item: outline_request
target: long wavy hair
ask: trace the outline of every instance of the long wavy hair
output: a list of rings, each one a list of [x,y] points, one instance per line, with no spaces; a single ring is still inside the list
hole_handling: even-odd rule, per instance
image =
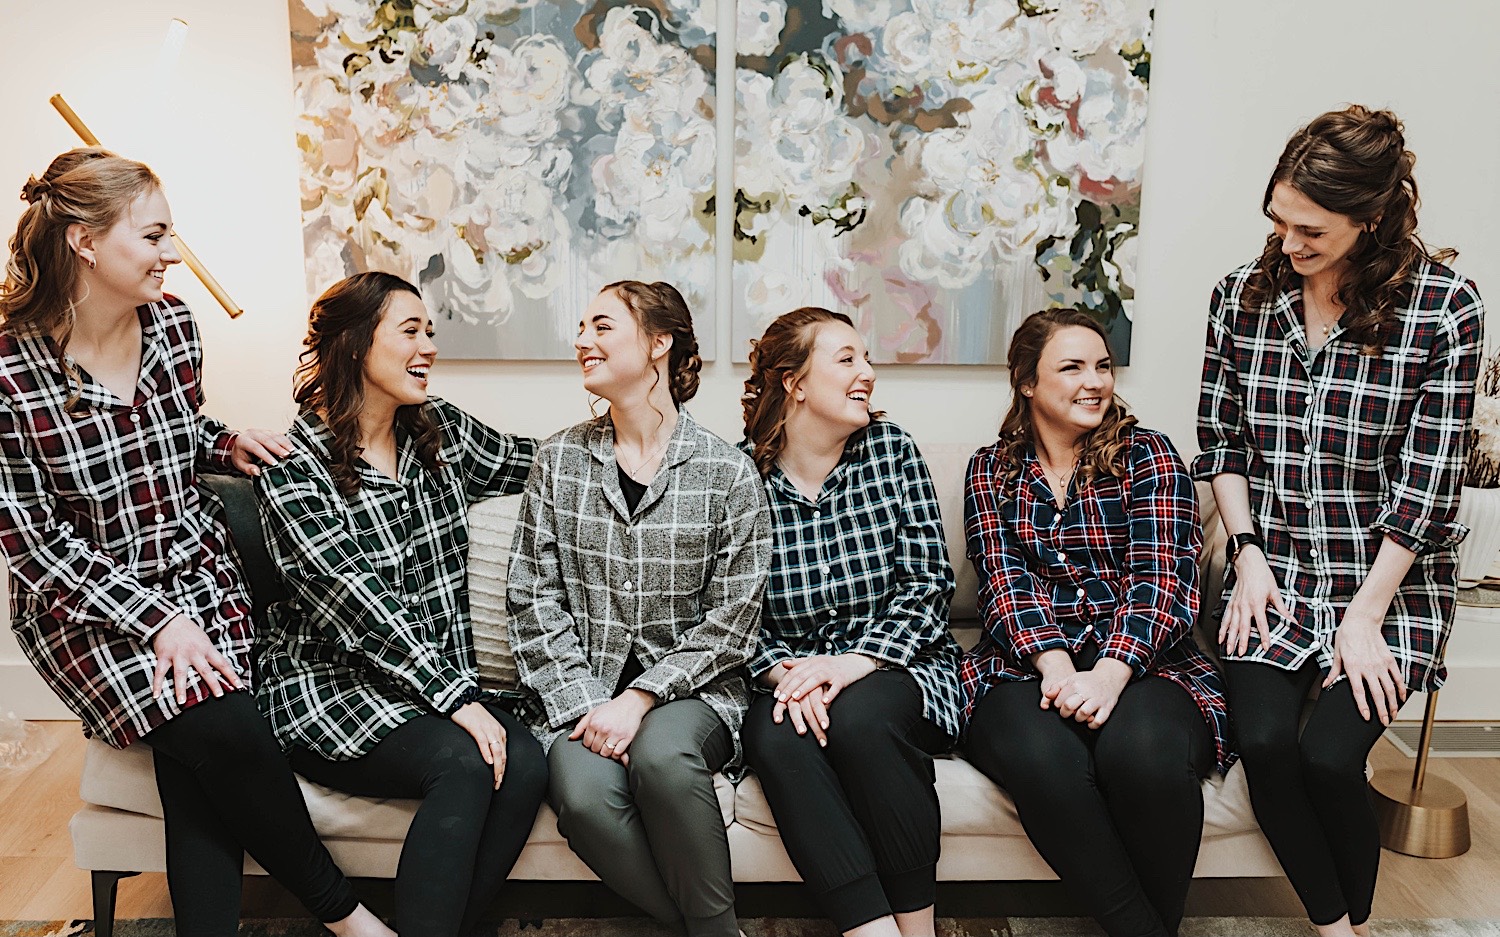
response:
[[[1026,318],[1012,338],[1008,354],[1008,362],[1012,399],[999,431],[1000,455],[1005,480],[1013,480],[1019,475],[1026,450],[1035,444],[1035,436],[1031,400],[1021,390],[1036,383],[1041,355],[1053,335],[1066,327],[1082,327],[1091,330],[1108,346],[1107,332],[1098,321],[1086,313],[1071,308],[1059,308],[1036,312]],[[1081,482],[1085,484],[1105,475],[1121,479],[1126,472],[1130,431],[1138,422],[1119,396],[1114,395],[1100,425],[1084,435],[1077,471]]]
[[[33,332],[52,335],[70,388],[66,406],[70,411],[77,405],[82,387],[81,379],[65,352],[75,324],[82,260],[67,241],[68,228],[77,223],[93,234],[102,234],[113,226],[140,195],[162,188],[159,179],[149,167],[97,147],[74,148],[54,158],[40,179],[29,177],[20,194],[28,204],[9,243],[10,254],[0,292],[0,330],[10,334]]]
[[[319,411],[332,436],[328,466],[340,494],[350,495],[361,486],[355,460],[361,455],[359,416],[365,405],[364,363],[392,293],[405,292],[421,297],[416,286],[390,273],[374,271],[355,274],[331,286],[312,305],[302,354],[294,376],[294,398],[302,411]],[[394,422],[410,435],[418,460],[430,471],[435,471],[444,463],[438,458],[443,442],[440,429],[422,404],[398,406]]]
[[[623,280],[605,285],[599,293],[611,292],[625,305],[648,340],[661,335],[671,336],[672,342],[668,355],[666,371],[670,396],[674,405],[680,406],[695,396],[699,387],[702,364],[690,311],[683,296],[672,284],[660,281],[649,284],[639,280]],[[662,374],[658,371],[652,385],[651,391],[659,384]],[[667,414],[660,414],[664,423]]]
[[[1278,182],[1286,184],[1328,211],[1346,216],[1361,229],[1348,257],[1347,270],[1335,297],[1346,310],[1343,320],[1352,337],[1362,345],[1366,354],[1378,355],[1393,333],[1397,309],[1404,304],[1410,272],[1420,259],[1446,263],[1458,255],[1452,248],[1431,251],[1417,234],[1418,189],[1413,174],[1415,155],[1406,148],[1402,123],[1391,111],[1352,106],[1320,115],[1292,136],[1283,150],[1264,192],[1262,208],[1269,218],[1271,197]],[[1264,307],[1279,294],[1300,285],[1300,278],[1282,250],[1282,238],[1269,234],[1257,268],[1245,284],[1246,305]]]
[[[808,372],[819,326],[829,323],[840,323],[853,327],[852,320],[845,314],[818,307],[802,307],[785,313],[772,322],[760,339],[751,341],[750,369],[741,398],[746,437],[753,446],[752,458],[763,478],[769,475],[786,446],[786,422],[788,406],[787,378],[799,379]],[[871,420],[884,416],[882,411],[871,411]]]

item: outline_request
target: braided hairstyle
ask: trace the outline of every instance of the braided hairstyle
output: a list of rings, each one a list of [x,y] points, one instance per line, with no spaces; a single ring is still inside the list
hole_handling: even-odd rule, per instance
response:
[[[1415,155],[1406,148],[1402,124],[1393,112],[1352,105],[1343,110],[1323,113],[1293,135],[1282,152],[1264,193],[1263,210],[1268,216],[1272,194],[1278,182],[1290,186],[1326,210],[1346,216],[1362,229],[1348,257],[1348,270],[1335,296],[1346,312],[1343,320],[1352,337],[1362,344],[1366,354],[1378,355],[1394,330],[1397,309],[1404,301],[1411,269],[1422,258],[1435,262],[1451,261],[1457,254],[1451,248],[1432,252],[1417,235],[1418,190],[1413,174]],[[1258,267],[1245,284],[1246,305],[1265,307],[1279,294],[1296,287],[1301,281],[1282,250],[1282,239],[1269,234]]]

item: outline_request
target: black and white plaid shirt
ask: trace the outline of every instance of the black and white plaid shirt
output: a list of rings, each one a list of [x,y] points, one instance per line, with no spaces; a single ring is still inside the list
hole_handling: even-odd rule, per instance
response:
[[[751,460],[681,411],[658,472],[634,510],[629,509],[619,483],[612,422],[608,414],[558,433],[542,445],[522,501],[508,579],[511,644],[520,678],[531,695],[525,717],[545,747],[587,711],[612,699],[632,653],[646,670],[628,684],[667,701],[694,696],[705,701],[731,731],[739,758],[739,730],[749,699],[742,668],[753,648],[772,548],[763,486]]]
[[[1193,476],[1206,480],[1224,472],[1248,477],[1254,526],[1265,540],[1265,555],[1293,617],[1285,620],[1271,608],[1271,643],[1263,647],[1253,635],[1247,658],[1294,670],[1314,656],[1322,668],[1331,667],[1334,633],[1351,599],[1367,577],[1385,536],[1419,555],[1397,591],[1386,616],[1384,634],[1411,690],[1437,689],[1446,677],[1440,656],[1452,619],[1456,594],[1456,547],[1467,531],[1456,519],[1482,341],[1484,310],[1475,285],[1444,266],[1422,260],[1410,276],[1393,335],[1379,356],[1364,355],[1340,323],[1319,351],[1308,349],[1300,289],[1276,296],[1267,308],[1245,308],[1241,296],[1255,265],[1242,266],[1219,283],[1212,296],[1198,423],[1201,453],[1193,463]],[[1230,569],[1222,597],[1229,597],[1236,579]]]
[[[436,397],[426,406],[442,433],[441,469],[430,473],[418,460],[408,437],[398,429],[398,476],[395,480],[359,461],[360,487],[347,497],[339,493],[327,466],[331,433],[316,413],[304,412],[288,431],[295,451],[277,466],[265,469],[256,484],[269,549],[291,596],[269,608],[266,632],[260,636],[260,703],[284,747],[301,746],[335,761],[366,755],[388,732],[419,715],[448,712],[465,692],[478,684],[466,587],[467,507],[477,500],[520,491],[535,454],[535,441],[500,433]]]
[[[201,413],[201,346],[191,312],[179,299],[171,296],[139,308],[142,350],[138,383],[131,401],[123,401],[83,372],[79,407],[66,410],[69,386],[52,338],[32,332],[0,334],[0,542],[13,573],[11,595],[12,629],[35,668],[81,721],[86,734],[123,748],[180,712],[170,676],[160,698],[150,694],[156,659],[150,643],[158,630],[179,611],[199,625],[247,682],[250,678],[250,604],[213,496],[195,486],[199,468],[233,472],[229,459],[235,435]],[[194,672],[187,690],[188,707],[209,695]]]
[[[806,498],[777,466],[765,480],[774,530],[774,558],[762,610],[760,642],[749,667],[756,678],[784,661],[819,654],[859,653],[886,665],[908,669],[922,690],[925,717],[954,739],[959,733],[960,694],[957,667],[962,652],[948,630],[948,613],[956,582],[946,551],[938,500],[927,467],[912,438],[894,423],[878,419],[849,438],[840,462],[826,479],[817,499]]]

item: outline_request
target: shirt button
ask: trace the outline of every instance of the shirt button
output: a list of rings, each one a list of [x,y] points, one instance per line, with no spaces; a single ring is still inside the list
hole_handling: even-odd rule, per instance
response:
[[[1086,594],[1086,588],[1078,588],[1076,594],[1077,598],[1081,599],[1085,598]]]
[[[813,511],[813,515],[816,516],[821,516],[821,509],[819,509],[815,508]]]
[[[130,414],[130,418],[133,423],[139,423],[141,418],[139,413],[132,411]]]
[[[156,472],[154,465],[150,464],[146,464],[144,467],[144,474],[149,478],[155,476]]]
[[[1309,552],[1309,557],[1316,559],[1319,555],[1319,551],[1315,549],[1311,549]]]
[[[165,519],[165,514],[158,512],[153,515],[153,520],[157,523],[162,523]]]
[[[1304,453],[1311,454],[1313,451],[1313,446],[1310,444],[1306,444],[1303,448]]]
[[[830,617],[836,618],[838,615],[838,609],[830,609],[828,613]]]
[[[169,565],[165,562],[161,562],[157,564],[156,569],[157,572],[165,572]]]
[[[633,590],[633,585],[632,581],[626,580],[623,585],[624,590],[628,592]]]
[[[409,501],[403,500],[400,504],[400,509],[404,511],[409,510],[410,506]]]
[[[1058,558],[1059,562],[1065,563],[1067,560],[1067,556],[1065,552],[1059,550],[1058,554]]]
[[[831,573],[832,565],[824,565],[821,569],[822,574],[827,574]]]

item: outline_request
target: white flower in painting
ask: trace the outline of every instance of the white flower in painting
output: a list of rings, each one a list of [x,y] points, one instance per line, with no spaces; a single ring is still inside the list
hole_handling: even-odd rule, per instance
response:
[[[660,42],[652,33],[641,26],[637,16],[648,17],[654,24],[655,16],[635,7],[617,7],[610,10],[600,31],[600,46],[592,61],[582,69],[589,88],[598,94],[598,120],[602,126],[611,128],[628,102],[650,97],[653,107],[685,113],[699,109],[707,92],[707,78],[702,68],[681,48]]]
[[[837,18],[842,24],[845,31],[852,33],[868,33],[880,28],[899,13],[910,8],[910,0],[823,0],[822,9],[824,17]]]
[[[880,32],[878,51],[879,60],[883,68],[892,74],[914,79],[927,77],[932,67],[932,28],[915,11],[905,11],[890,20]]]
[[[673,246],[688,249],[706,244],[709,232],[693,218],[698,200],[712,191],[715,162],[715,134],[713,125],[700,117],[666,113],[654,113],[644,104],[628,106],[612,152],[597,159],[591,168],[596,194],[595,210],[601,217],[620,223],[633,223],[636,234],[657,249]]]
[[[780,35],[785,25],[787,9],[785,0],[740,0],[737,4],[737,27],[736,40],[738,53],[744,55],[770,55],[780,43]]]
[[[1082,195],[1096,200],[1107,199],[1119,192],[1134,191],[1143,162],[1146,112],[1146,89],[1136,77],[1101,68],[1086,68],[1084,87],[1073,109],[1073,119],[1045,145],[1047,158],[1056,170],[1069,176]]]
[[[485,63],[489,90],[485,98],[486,119],[500,137],[535,147],[556,138],[560,134],[562,116],[570,101],[569,93],[574,74],[568,55],[556,38],[544,35],[533,35],[522,40],[511,47],[493,47]]]
[[[667,7],[670,12],[672,21],[677,24],[680,41],[683,46],[690,47],[705,44],[717,33],[716,4],[705,0],[666,0]]]
[[[786,64],[773,81],[768,135],[764,140],[778,165],[781,186],[790,200],[808,206],[826,205],[846,192],[854,176],[856,165],[865,150],[864,133],[844,114],[842,80],[801,57]]]
[[[338,20],[337,32],[354,44],[372,43],[385,29],[377,21],[376,16],[383,0],[301,0],[303,6],[317,19],[323,20],[333,16]]]
[[[963,287],[977,279],[992,249],[1001,257],[1016,258],[1032,255],[1039,240],[1072,232],[1076,199],[1066,181],[1050,174],[1035,157],[1035,142],[1024,118],[1005,91],[994,89],[975,96],[965,126],[934,131],[923,140],[917,159],[922,175],[918,196],[903,206],[900,223],[910,238],[901,248],[902,267],[917,280],[934,280],[944,287]]]
[[[1019,27],[1020,11],[1014,0],[986,0],[982,3],[972,3],[967,0],[914,0],[914,9],[930,32],[929,47],[933,70],[939,76],[959,85],[979,83],[992,84],[1005,66],[1015,62],[1027,48],[1028,34]]]
[[[1117,51],[1126,34],[1134,25],[1122,0],[1068,0],[1059,4],[1056,11],[1044,17],[1054,46],[1065,54],[1078,58],[1089,56],[1101,50]]]
[[[477,38],[477,26],[473,18],[466,16],[451,16],[445,19],[431,21],[419,34],[416,51],[419,60],[442,71],[445,77],[451,81],[458,79],[469,62],[471,53]]]

